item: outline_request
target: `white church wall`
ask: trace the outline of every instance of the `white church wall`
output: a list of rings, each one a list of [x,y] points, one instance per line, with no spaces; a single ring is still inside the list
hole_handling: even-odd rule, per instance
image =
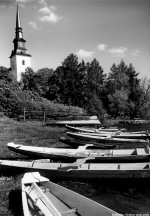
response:
[[[11,60],[11,65],[12,73],[16,80],[19,81],[20,81],[21,77],[21,73],[24,72],[26,71],[24,70],[28,67],[31,67],[31,57],[27,56],[20,55],[16,55],[12,57]]]

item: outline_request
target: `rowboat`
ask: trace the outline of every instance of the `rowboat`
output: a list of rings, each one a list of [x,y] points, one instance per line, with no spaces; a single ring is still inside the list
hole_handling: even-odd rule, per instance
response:
[[[98,162],[102,161],[109,162],[113,161],[115,162],[119,161],[123,162],[142,161],[149,161],[150,157],[150,151],[149,147],[145,148],[126,149],[112,150],[89,149],[86,148],[91,147],[93,147],[93,145],[87,144],[88,145],[78,147],[78,149],[73,149],[53,148],[38,147],[19,145],[21,144],[8,143],[7,146],[9,149],[15,152],[20,153],[24,155],[40,158],[45,158],[61,160],[66,159],[67,161],[80,159],[88,157],[91,157],[91,162]]]
[[[148,145],[149,141],[148,139],[131,139],[123,138],[111,137],[111,134],[109,137],[98,135],[100,136],[96,135],[98,136],[93,136],[92,134],[86,135],[88,134],[75,133],[67,132],[67,135],[76,139],[85,140],[98,142],[105,143],[147,143]]]
[[[51,120],[46,122],[46,125],[54,124],[55,125],[81,125],[79,126],[83,125],[87,125],[85,126],[90,125],[99,125],[101,124],[99,120],[97,119],[89,119],[85,120],[81,119],[82,120]]]
[[[72,131],[79,132],[84,132],[93,133],[97,133],[112,132],[124,131],[127,129],[119,129],[116,127],[108,127],[110,128],[101,127],[97,129],[95,128],[88,128],[78,127],[74,127],[69,125],[65,125],[66,128]]]
[[[39,172],[43,175],[46,176],[50,176],[54,178],[75,178],[80,179],[111,178],[150,178],[150,162],[134,163],[90,163],[90,157],[86,157],[88,158],[78,159],[76,162],[72,163],[64,163],[56,162],[58,163],[51,162],[47,159],[43,161],[44,160],[24,161],[4,160],[0,160],[0,170],[2,174],[9,175],[15,175],[16,173],[33,172]]]
[[[120,138],[135,139],[150,139],[150,135],[147,131],[147,133],[138,134],[136,133],[120,132],[106,132],[96,133],[98,132],[94,133],[90,133],[86,132],[87,133],[81,132],[83,133],[79,133],[83,135],[96,136],[109,137],[116,138]]]
[[[33,172],[29,173],[26,173],[22,179],[22,204],[23,208],[24,216],[37,216],[41,215],[50,216],[77,216],[75,215],[82,216],[101,216],[105,215],[108,216],[117,215],[121,215],[114,211],[88,198],[59,185],[40,175],[39,172]]]

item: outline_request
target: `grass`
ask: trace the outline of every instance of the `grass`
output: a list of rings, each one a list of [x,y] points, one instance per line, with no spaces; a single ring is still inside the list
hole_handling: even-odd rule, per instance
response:
[[[38,122],[18,122],[4,116],[0,118],[0,159],[11,159],[9,158],[18,159],[23,159],[26,157],[19,154],[10,151],[7,147],[7,143],[10,142],[34,146],[56,147],[60,146],[61,147],[65,145],[59,142],[59,137],[63,134],[65,133],[66,129],[61,127],[60,128],[56,127],[47,127],[42,124],[44,123]],[[21,195],[20,188],[20,181],[22,176],[21,175],[19,176],[14,176],[9,178],[5,177],[0,177],[0,216],[10,216],[14,215],[16,216],[20,216],[19,210],[20,212],[21,210],[17,208],[22,204],[18,205],[18,201],[20,201],[20,193]],[[13,200],[19,199],[16,202],[16,206]]]

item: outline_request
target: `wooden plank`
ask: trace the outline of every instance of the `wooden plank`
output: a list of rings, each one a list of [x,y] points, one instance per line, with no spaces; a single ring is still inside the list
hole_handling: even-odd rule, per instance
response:
[[[53,215],[47,207],[42,201],[40,197],[38,197],[34,190],[29,186],[25,188],[25,190],[30,197],[34,202],[36,206],[38,206],[41,211],[42,211],[45,216],[53,216]]]

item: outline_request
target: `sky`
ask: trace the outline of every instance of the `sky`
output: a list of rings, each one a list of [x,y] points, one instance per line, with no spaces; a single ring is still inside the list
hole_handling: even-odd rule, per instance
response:
[[[122,58],[126,64],[132,63],[140,78],[145,77],[150,78],[150,0],[19,0],[19,8],[22,30],[23,28],[23,36],[26,41],[26,47],[32,56],[32,67],[35,72],[42,68],[48,67],[54,69],[61,65],[64,60],[72,53],[77,55],[80,63],[83,59],[86,62],[90,62],[95,58],[97,59],[104,70],[104,73],[108,74],[113,63],[119,64]],[[13,48],[13,40],[15,36],[16,14],[16,0],[0,0],[0,66],[10,67],[10,61],[9,57]]]

